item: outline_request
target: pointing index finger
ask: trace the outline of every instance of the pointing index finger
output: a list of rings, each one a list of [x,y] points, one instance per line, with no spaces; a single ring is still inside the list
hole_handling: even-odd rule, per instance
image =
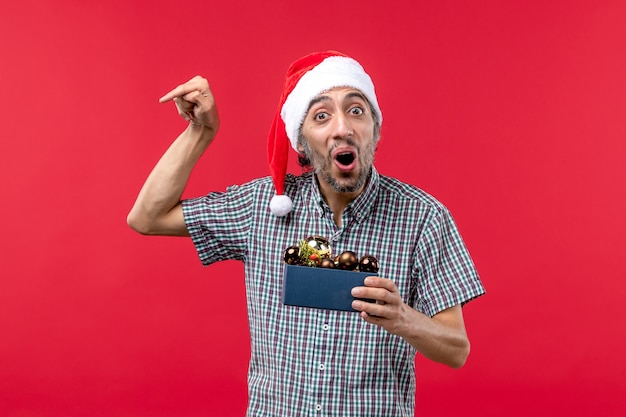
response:
[[[159,99],[159,103],[164,103],[178,97],[182,97],[187,94],[194,91],[202,91],[208,88],[208,84],[205,79],[199,76],[195,76],[194,78],[185,83],[178,86],[169,92]]]
[[[195,90],[188,87],[184,84],[180,85],[164,95],[164,96],[159,99],[159,103],[164,103],[169,101],[177,97],[180,97],[192,91],[194,91]]]

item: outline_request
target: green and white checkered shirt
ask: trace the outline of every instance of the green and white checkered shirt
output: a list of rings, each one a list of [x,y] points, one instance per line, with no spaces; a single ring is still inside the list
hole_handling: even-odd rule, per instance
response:
[[[200,198],[182,201],[185,220],[203,265],[223,260],[240,260],[244,262],[248,309],[251,337],[251,357],[248,376],[249,388],[248,416],[278,417],[299,416],[414,416],[415,378],[414,365],[415,349],[404,340],[362,320],[356,312],[334,311],[282,305],[281,284],[284,265],[282,260],[284,249],[311,235],[328,237],[335,255],[349,249],[358,254],[372,254],[379,260],[379,276],[394,280],[405,303],[430,317],[447,308],[464,303],[485,292],[451,216],[443,205],[418,188],[381,175],[374,169],[364,192],[344,210],[341,229],[334,224],[332,213],[322,199],[314,176],[310,173],[299,176],[287,175],[285,193],[294,201],[294,211],[282,218],[271,215],[269,202],[275,191],[271,178],[258,179],[244,185],[229,187],[226,192],[214,192]]]

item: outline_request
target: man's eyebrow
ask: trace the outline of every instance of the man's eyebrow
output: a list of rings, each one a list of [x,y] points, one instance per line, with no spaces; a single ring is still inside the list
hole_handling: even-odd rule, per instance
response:
[[[351,92],[347,94],[345,98],[348,99],[356,97],[366,102],[368,102],[368,101],[362,93],[358,92]]]
[[[331,99],[327,96],[321,95],[312,99],[307,110],[307,111],[311,109],[314,105],[320,102],[329,100]]]
[[[324,95],[320,95],[311,100],[311,101],[307,110],[307,111],[311,109],[314,105],[323,101],[326,101],[331,99],[329,97]],[[359,98],[365,102],[369,102],[368,101],[362,93],[355,91],[347,94],[344,99]]]

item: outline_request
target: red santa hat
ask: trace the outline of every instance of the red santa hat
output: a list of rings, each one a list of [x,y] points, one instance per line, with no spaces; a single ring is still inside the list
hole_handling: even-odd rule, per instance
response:
[[[377,114],[379,123],[382,123],[382,115],[377,100],[373,83],[369,76],[357,61],[341,53],[334,51],[328,51],[309,54],[291,64],[287,72],[285,83],[278,108],[274,118],[268,140],[268,161],[276,192],[270,203],[270,211],[278,217],[286,216],[293,208],[293,204],[290,198],[284,194],[284,185],[288,161],[289,145],[298,153],[298,133],[312,100],[323,92],[336,87],[348,87],[356,89],[363,93],[370,103],[373,111]]]

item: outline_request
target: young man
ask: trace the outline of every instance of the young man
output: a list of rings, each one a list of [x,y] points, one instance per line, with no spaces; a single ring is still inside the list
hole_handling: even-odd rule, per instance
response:
[[[372,81],[357,61],[339,53],[332,51],[307,55],[291,64],[268,141],[271,176],[183,202],[180,197],[195,164],[214,138],[220,124],[215,101],[206,80],[198,76],[163,96],[162,102],[172,100],[189,125],[161,158],[144,185],[127,219],[132,228],[143,234],[190,236],[204,265],[229,258],[244,261],[248,311],[252,342],[249,376],[249,416],[289,416],[318,415],[347,416],[413,416],[415,387],[414,358],[417,352],[433,360],[456,368],[464,365],[470,350],[461,305],[485,292],[448,209],[418,188],[379,174],[372,164],[382,120]],[[352,307],[360,313],[290,306],[281,303],[281,291],[284,249],[313,234],[328,238],[335,254],[348,250],[377,257],[380,265],[379,276],[366,278],[365,285],[351,290],[356,298],[373,299],[376,303],[354,300]],[[298,176],[284,175],[290,145],[313,170]]]

